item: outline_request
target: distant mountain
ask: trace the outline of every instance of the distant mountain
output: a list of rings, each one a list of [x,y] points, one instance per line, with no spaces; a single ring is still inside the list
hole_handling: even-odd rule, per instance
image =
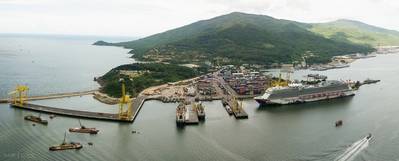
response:
[[[390,30],[370,25],[357,21],[342,19],[336,21],[325,23],[312,24],[310,31],[320,34],[328,38],[338,40],[348,41],[360,44],[368,44],[374,46],[385,45],[399,45],[399,31]]]
[[[95,45],[106,45],[119,46],[132,49],[131,52],[136,59],[144,60],[163,61],[173,63],[200,63],[206,61],[215,61],[225,63],[254,63],[261,64],[284,63],[291,63],[297,61],[301,61],[305,58],[308,62],[312,63],[327,62],[333,56],[360,52],[365,53],[375,50],[370,46],[365,44],[357,44],[341,39],[336,39],[321,35],[323,30],[318,30],[319,24],[309,24],[286,20],[276,19],[268,16],[248,14],[235,12],[230,14],[225,15],[206,20],[196,22],[182,27],[157,34],[139,40],[116,43],[109,43],[101,41],[96,42]]]

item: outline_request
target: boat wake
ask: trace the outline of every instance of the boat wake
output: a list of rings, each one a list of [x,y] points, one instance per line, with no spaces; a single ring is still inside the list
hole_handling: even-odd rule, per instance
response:
[[[370,139],[371,139],[371,135],[369,135],[358,141],[354,143],[349,147],[345,150],[346,151],[334,160],[336,161],[350,161],[354,159],[359,153],[368,147]]]

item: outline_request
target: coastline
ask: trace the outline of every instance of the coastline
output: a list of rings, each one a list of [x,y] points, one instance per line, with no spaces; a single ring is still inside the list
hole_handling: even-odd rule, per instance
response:
[[[377,55],[390,54],[394,54],[399,52],[399,46],[380,46],[376,48],[376,51],[366,54],[358,53],[350,54],[339,56],[335,56],[331,58],[331,62],[324,64],[317,64],[301,69],[309,69],[313,71],[324,71],[334,69],[345,68],[350,67],[350,64],[359,59],[364,59],[376,57]]]
[[[132,101],[140,96],[145,96],[150,97],[155,100],[159,100],[165,103],[170,102],[177,102],[185,99],[180,95],[181,91],[189,85],[194,83],[200,79],[202,75],[196,77],[178,81],[176,82],[172,82],[150,87],[143,90],[135,97],[130,98]],[[333,57],[331,62],[326,64],[321,64],[314,66],[309,67],[304,69],[309,69],[315,71],[323,71],[333,69],[343,68],[350,67],[351,63],[359,59],[363,59],[375,57],[382,54],[391,54],[399,52],[399,46],[382,46],[377,48],[376,47],[377,51],[369,54],[352,54]],[[96,82],[98,82],[100,86],[99,90],[93,93],[93,98],[97,100],[102,103],[110,105],[114,105],[119,103],[119,98],[115,98],[110,96],[105,93],[101,92],[101,88],[103,87],[102,82],[97,79]],[[210,98],[204,98],[200,100],[210,100]],[[214,99],[220,99],[219,97]]]
[[[184,99],[183,97],[177,96],[174,92],[172,95],[166,96],[161,95],[160,91],[162,91],[166,89],[175,87],[178,88],[183,86],[194,82],[198,80],[202,76],[198,76],[196,77],[169,83],[163,84],[157,86],[153,86],[145,89],[139,93],[136,97],[131,97],[131,101],[133,101],[137,98],[141,96],[147,96],[151,97],[151,99],[155,100],[159,100],[163,102],[176,102]],[[118,104],[120,99],[118,98],[112,97],[105,93],[101,92],[101,89],[93,93],[93,98],[100,102],[105,104],[112,105]],[[100,85],[100,89],[102,88],[102,84],[101,83],[97,81]]]

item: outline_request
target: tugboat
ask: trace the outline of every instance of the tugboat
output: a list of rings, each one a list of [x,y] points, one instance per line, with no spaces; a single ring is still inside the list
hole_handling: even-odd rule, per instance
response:
[[[185,121],[186,109],[185,104],[181,102],[177,107],[176,110],[176,122],[177,126],[184,126]]]
[[[338,127],[343,125],[343,121],[341,120],[339,120],[335,122],[335,126]]]
[[[198,119],[203,120],[205,120],[205,114],[204,107],[201,102],[199,103],[194,103],[194,105],[193,105],[195,108],[197,112],[198,118]]]
[[[45,125],[49,124],[48,123],[48,121],[40,118],[41,114],[38,115],[40,116],[28,115],[23,118],[26,120],[27,120],[38,123]]]
[[[66,141],[66,133],[65,131],[63,142],[59,145],[57,145],[49,147],[49,150],[52,151],[67,150],[72,149],[76,149],[78,150],[82,148],[83,147],[80,143],[76,142],[72,142],[68,143]]]
[[[96,134],[100,131],[95,128],[88,128],[82,125],[80,121],[80,118],[79,120],[80,128],[69,128],[69,132],[85,133],[94,134]]]

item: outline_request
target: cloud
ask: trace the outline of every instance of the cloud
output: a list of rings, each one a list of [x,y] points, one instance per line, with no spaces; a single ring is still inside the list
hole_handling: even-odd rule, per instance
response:
[[[185,25],[200,20],[207,19],[224,14],[237,11],[258,14],[263,14],[279,18],[308,22],[321,22],[333,20],[341,18],[353,19],[380,26],[399,30],[399,21],[392,21],[393,16],[399,15],[399,1],[391,0],[276,0],[167,0],[169,1],[161,0],[88,0],[0,0],[0,32],[27,33],[87,34],[88,35],[114,35],[137,36],[146,36]]]

